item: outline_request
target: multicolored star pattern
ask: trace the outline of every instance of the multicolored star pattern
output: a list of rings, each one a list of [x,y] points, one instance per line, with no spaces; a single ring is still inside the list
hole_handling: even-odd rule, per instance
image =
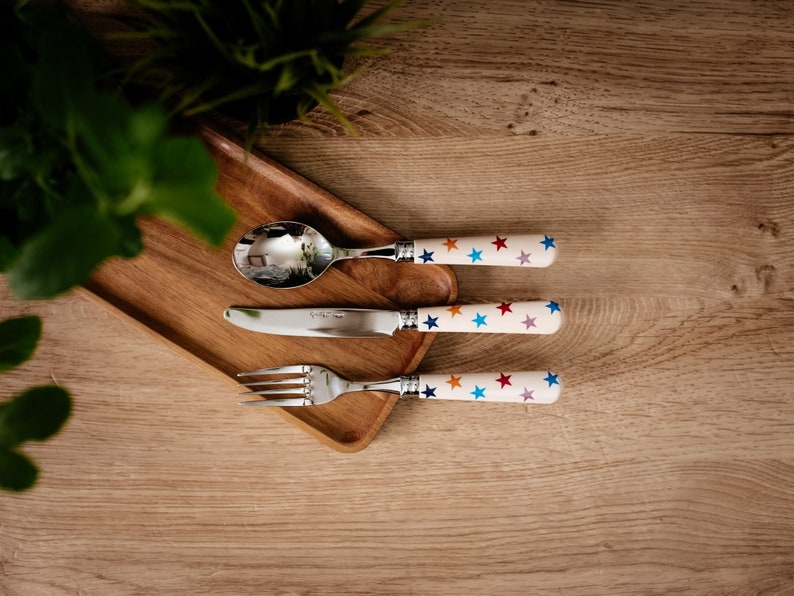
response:
[[[505,302],[488,304],[424,307],[417,309],[420,331],[537,334],[548,334],[556,332],[562,324],[562,313],[559,304],[553,301],[531,301],[529,302]]]
[[[424,307],[417,309],[420,331],[538,334],[554,333],[561,325],[562,310],[556,301],[534,301],[530,302],[504,302],[491,304]],[[546,235],[496,235],[491,236],[453,237],[414,241],[414,262],[419,264],[484,265],[522,267],[545,267],[553,264],[557,254],[557,246],[553,237]],[[438,375],[420,375],[420,397],[427,399],[457,399],[461,400],[530,403],[552,403],[559,397],[562,387],[559,375],[549,371],[537,372],[510,372]]]
[[[498,373],[446,374],[424,374],[419,376],[420,397],[426,399],[506,402],[531,404],[551,403],[557,400],[562,390],[562,384],[558,375],[550,371],[521,372],[503,371]]]
[[[484,236],[445,238],[414,241],[415,253],[414,262],[422,264],[430,263],[454,265],[486,265],[532,267],[546,267],[556,259],[557,247],[553,237],[546,235],[498,235]]]

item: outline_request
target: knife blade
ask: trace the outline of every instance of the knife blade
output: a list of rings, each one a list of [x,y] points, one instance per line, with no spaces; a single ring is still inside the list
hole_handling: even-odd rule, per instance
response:
[[[244,329],[267,334],[313,337],[355,338],[388,337],[399,331],[486,333],[530,334],[552,334],[560,328],[562,321],[562,310],[556,301],[529,301],[485,304],[452,305],[421,307],[417,309],[393,311],[387,310],[347,308],[323,308],[276,309],[231,307],[224,310],[224,318],[229,322]]]

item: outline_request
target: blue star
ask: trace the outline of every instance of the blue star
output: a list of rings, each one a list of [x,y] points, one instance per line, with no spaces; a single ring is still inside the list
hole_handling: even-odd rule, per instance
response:
[[[476,251],[473,247],[472,250],[467,256],[472,259],[472,263],[475,263],[477,261],[481,261],[483,260],[481,255],[482,255],[483,250]]]
[[[552,301],[550,301],[550,303],[546,305],[545,306],[550,309],[550,314],[552,314],[555,312],[561,312],[561,310],[559,306],[556,302]]]
[[[430,388],[426,383],[426,389],[421,392],[421,393],[425,395],[425,398],[436,397],[435,390],[436,392],[437,387]]]
[[[549,388],[556,384],[557,385],[559,385],[558,379],[558,375],[555,375],[548,371],[547,377],[542,380],[546,381],[548,384]]]
[[[423,249],[423,254],[418,258],[422,258],[423,263],[427,263],[428,261],[432,262],[434,261],[433,257],[434,251],[428,251],[425,249]]]
[[[428,330],[433,328],[434,327],[439,327],[437,323],[437,321],[439,317],[435,317],[435,318],[428,315],[427,320],[422,323],[428,326]]]
[[[544,240],[540,242],[540,243],[544,245],[545,249],[543,250],[547,250],[550,248],[556,248],[555,244],[554,243],[554,239],[546,235],[544,235]]]
[[[476,317],[471,321],[475,323],[476,323],[477,328],[481,327],[482,326],[487,326],[487,322],[486,321],[487,315],[483,315],[479,313],[477,313]]]
[[[480,398],[485,398],[485,388],[480,388],[479,386],[475,385],[475,390],[469,393],[473,395],[475,400],[479,399]]]

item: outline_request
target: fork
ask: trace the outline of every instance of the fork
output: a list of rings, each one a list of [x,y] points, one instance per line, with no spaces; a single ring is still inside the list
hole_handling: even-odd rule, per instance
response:
[[[403,376],[383,381],[365,382],[354,382],[344,379],[327,368],[316,365],[292,365],[238,373],[238,377],[260,376],[277,377],[252,382],[240,383],[240,387],[259,388],[239,394],[245,396],[261,396],[266,399],[240,402],[241,405],[265,406],[305,406],[326,404],[346,393],[364,391],[397,393],[401,396],[415,396],[425,399],[435,399],[524,403],[553,403],[561,394],[562,382],[552,371],[444,374],[423,374],[412,376]]]

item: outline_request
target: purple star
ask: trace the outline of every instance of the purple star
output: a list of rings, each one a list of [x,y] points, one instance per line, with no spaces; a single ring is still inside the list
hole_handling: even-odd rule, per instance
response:
[[[520,256],[516,257],[520,262],[519,265],[528,264],[530,263],[530,258],[531,253],[525,253],[522,249],[521,252]]]
[[[528,329],[531,327],[536,327],[535,321],[537,317],[533,318],[528,315],[527,315],[525,319],[522,323],[524,324],[526,329]]]
[[[520,394],[523,398],[524,402],[528,400],[534,400],[533,394],[535,390],[528,390],[525,386],[524,388],[524,392]]]

